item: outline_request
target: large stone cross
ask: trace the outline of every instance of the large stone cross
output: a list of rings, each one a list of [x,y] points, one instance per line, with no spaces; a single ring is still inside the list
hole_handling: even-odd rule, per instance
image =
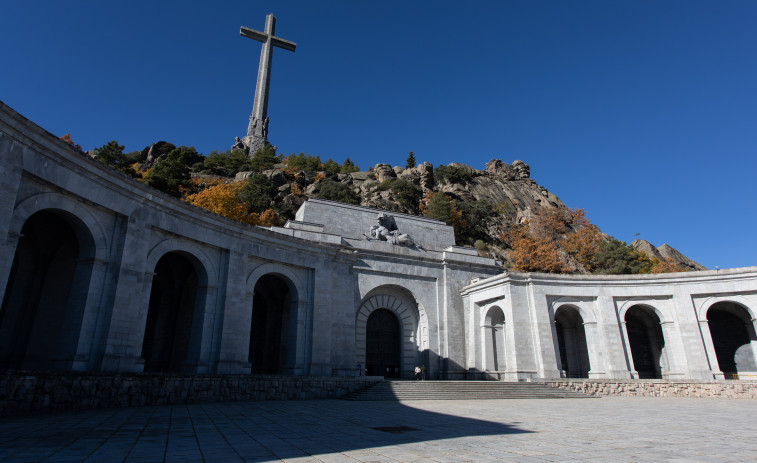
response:
[[[262,48],[256,86],[253,109],[251,114],[247,131],[247,135],[244,139],[244,143],[249,149],[250,156],[259,148],[267,144],[268,121],[267,112],[273,47],[279,47],[294,52],[296,47],[295,43],[274,36],[275,18],[273,14],[267,14],[264,33],[241,26],[240,35],[262,42]]]

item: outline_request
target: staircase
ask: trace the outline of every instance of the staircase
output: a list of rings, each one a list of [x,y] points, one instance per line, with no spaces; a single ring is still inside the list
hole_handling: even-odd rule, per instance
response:
[[[362,401],[392,401],[415,400],[464,400],[487,399],[530,399],[553,398],[591,398],[596,397],[587,394],[562,389],[541,383],[531,382],[470,381],[391,381],[387,380],[340,397],[345,400]]]

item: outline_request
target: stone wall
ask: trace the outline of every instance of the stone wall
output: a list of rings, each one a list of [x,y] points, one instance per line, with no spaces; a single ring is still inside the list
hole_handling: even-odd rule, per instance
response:
[[[653,380],[629,380],[625,381],[611,380],[556,380],[554,381],[546,381],[545,384],[598,396],[668,397],[715,398],[757,399],[757,382],[731,381],[696,382]]]
[[[365,234],[369,234],[371,226],[375,225],[378,214],[383,213],[393,216],[396,224],[400,232],[409,234],[413,241],[427,250],[440,251],[456,244],[453,227],[437,220],[400,213],[387,211],[314,198],[310,198],[297,212],[295,220],[324,226],[324,233],[338,235],[347,238],[359,239]]]
[[[382,380],[381,378],[290,377],[235,375],[214,376],[99,374],[73,373],[5,373],[0,376],[0,416],[15,416],[64,411],[74,411],[94,409],[222,401],[275,400],[296,400],[339,397]]]

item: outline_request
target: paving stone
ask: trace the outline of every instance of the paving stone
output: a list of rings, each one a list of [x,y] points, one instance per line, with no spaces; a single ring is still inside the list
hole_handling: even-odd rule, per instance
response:
[[[621,397],[597,399],[365,402],[326,400],[291,402],[244,402],[148,407],[141,409],[71,413],[0,420],[0,460],[5,461],[178,462],[188,461],[303,462],[401,462],[412,463],[486,461],[550,462],[665,461],[681,463],[754,460],[757,448],[753,435],[753,418],[757,413],[757,401],[717,399],[683,399]],[[381,432],[371,428],[382,427],[409,429],[398,433]]]

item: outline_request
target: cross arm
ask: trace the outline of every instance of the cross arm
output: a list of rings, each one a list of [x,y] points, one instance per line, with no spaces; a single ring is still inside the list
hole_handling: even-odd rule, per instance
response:
[[[272,42],[274,46],[290,51],[294,52],[296,47],[296,43],[283,39],[281,39],[277,37],[272,37]]]
[[[240,35],[264,43],[268,40],[268,35],[262,32],[258,31],[242,26],[240,29]],[[296,43],[283,39],[273,36],[271,39],[272,45],[289,51],[295,51]]]
[[[240,29],[240,35],[261,42],[266,42],[268,36],[264,33],[242,26]]]

